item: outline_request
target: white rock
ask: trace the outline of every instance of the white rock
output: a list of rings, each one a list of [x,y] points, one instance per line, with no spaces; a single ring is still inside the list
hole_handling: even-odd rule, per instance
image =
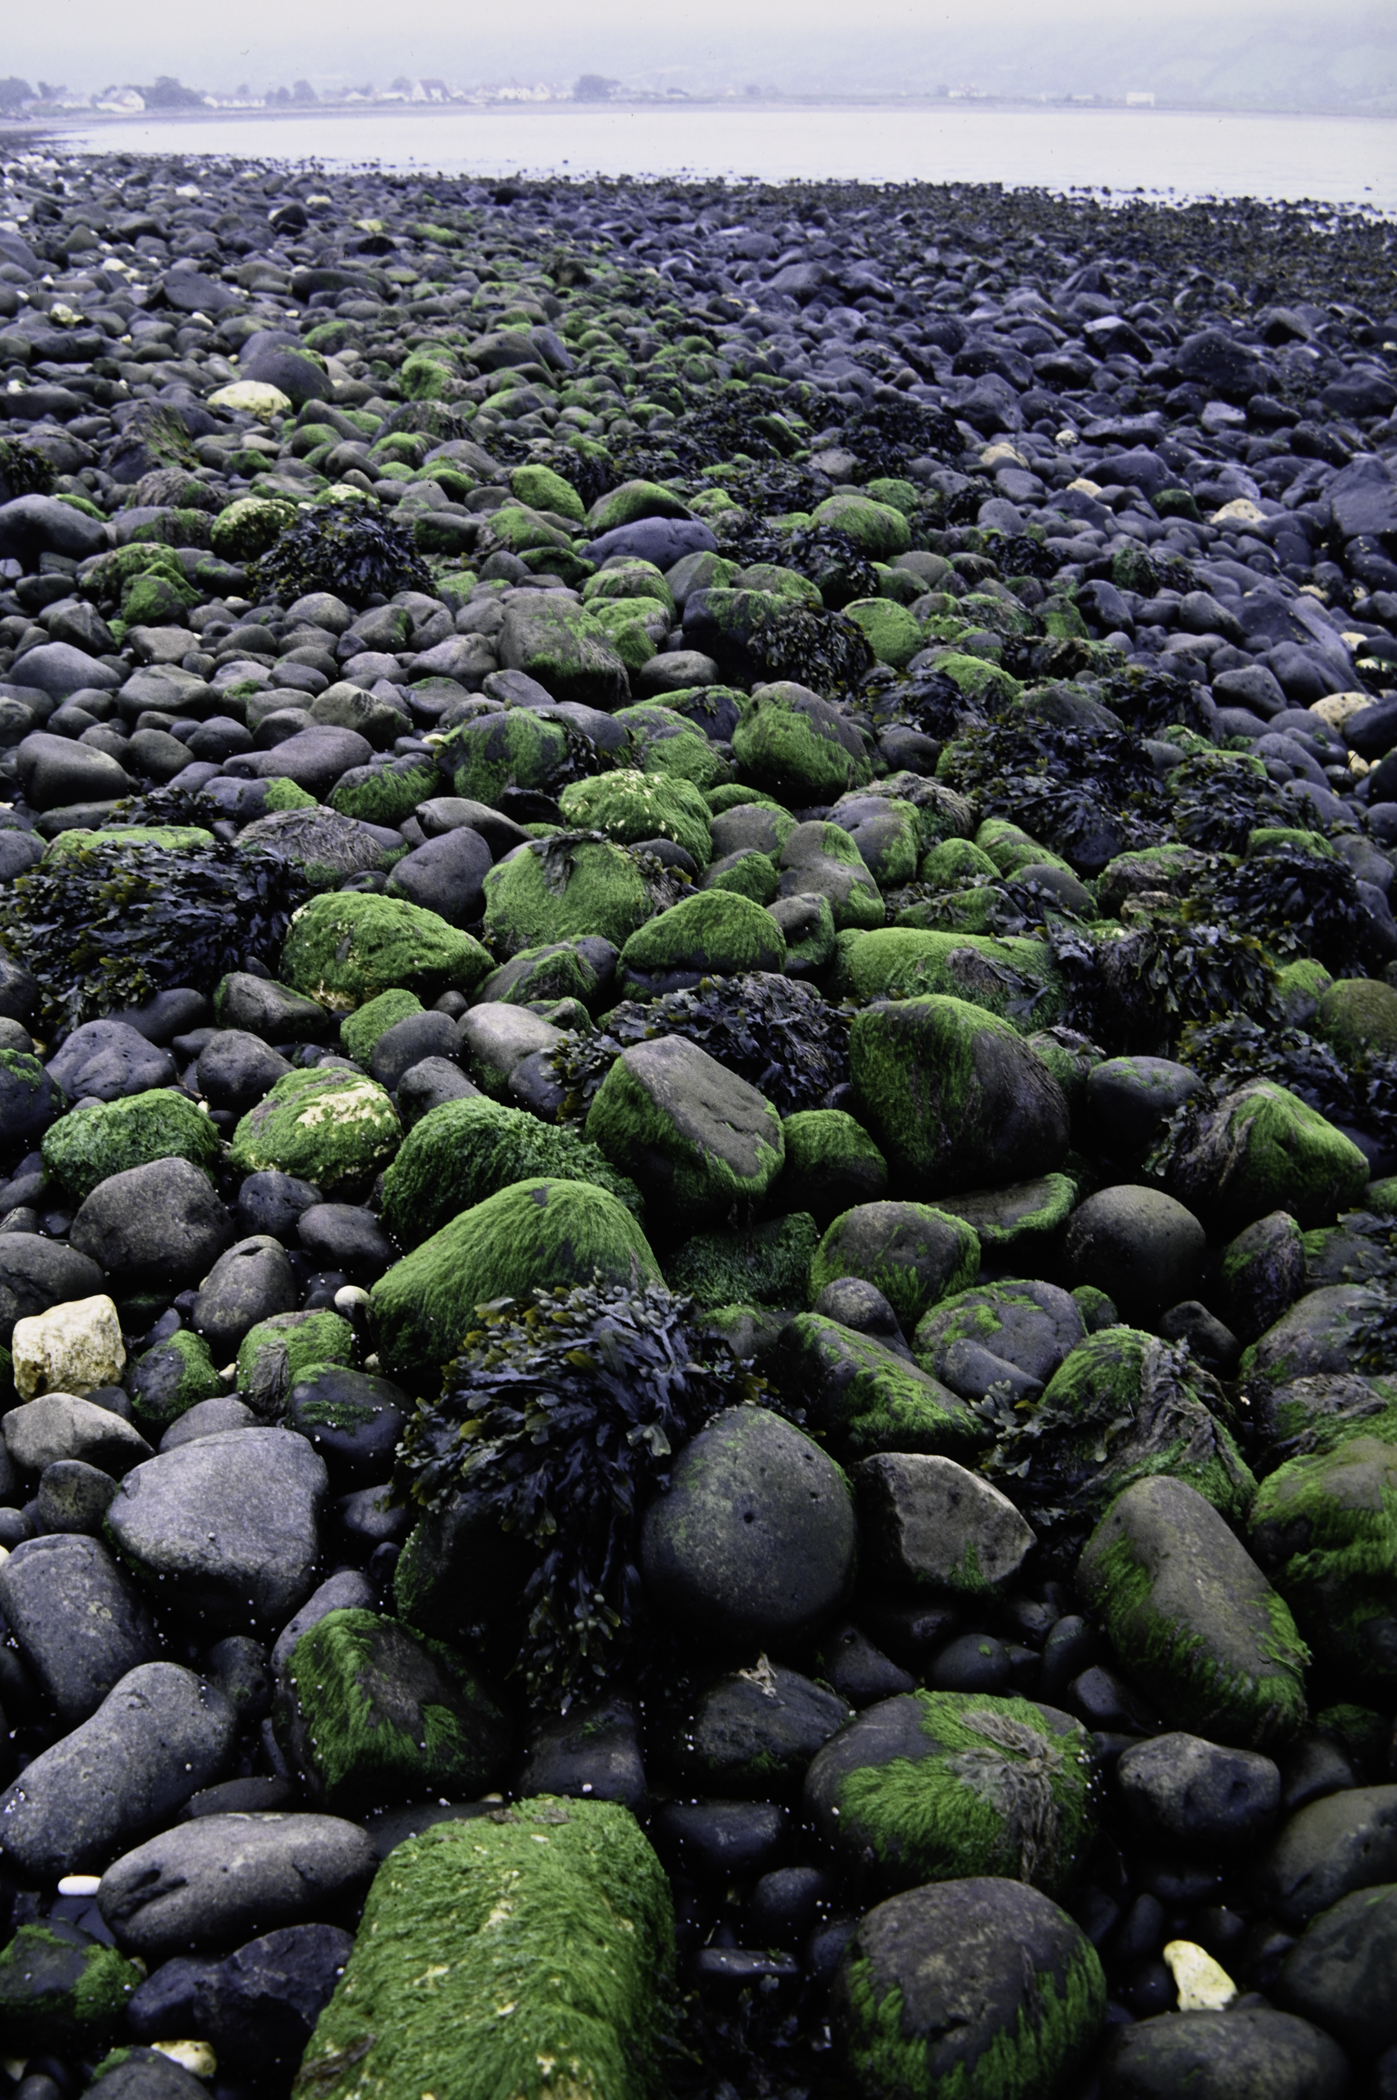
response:
[[[210,407],[245,411],[266,422],[290,410],[293,404],[282,391],[269,383],[243,378],[221,387],[207,398]]]
[[[1213,1957],[1197,1944],[1183,1940],[1175,1940],[1164,1945],[1163,1958],[1174,1976],[1180,2012],[1215,2011],[1226,2009],[1237,1996],[1237,1987]]]
[[[117,1310],[110,1296],[99,1295],[51,1307],[47,1312],[16,1321],[13,1333],[14,1384],[22,1399],[27,1401],[53,1391],[83,1396],[100,1387],[118,1384],[126,1359]]]

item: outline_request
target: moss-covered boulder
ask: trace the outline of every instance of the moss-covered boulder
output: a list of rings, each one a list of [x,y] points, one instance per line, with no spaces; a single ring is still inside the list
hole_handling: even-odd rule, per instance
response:
[[[857,731],[835,708],[799,686],[777,685],[758,689],[753,706],[733,733],[733,752],[746,780],[797,809],[816,803],[828,802],[871,779],[871,766]]]
[[[322,1309],[275,1314],[251,1327],[237,1350],[236,1371],[238,1396],[263,1420],[278,1419],[294,1385],[316,1367],[327,1365],[350,1366],[354,1353],[354,1335],[351,1326],[335,1312]]]
[[[296,522],[297,510],[293,499],[257,495],[238,498],[224,508],[213,522],[210,542],[214,553],[227,562],[242,565],[268,551],[286,528]]]
[[[422,1003],[415,993],[404,989],[393,989],[379,994],[345,1016],[339,1027],[340,1044],[346,1055],[362,1065],[368,1065],[378,1039],[400,1022],[424,1011]]]
[[[608,709],[624,704],[629,696],[628,668],[604,628],[583,606],[556,593],[532,592],[508,605],[497,646],[503,667],[528,673],[557,699]]]
[[[587,935],[598,935],[618,948],[655,912],[654,898],[635,857],[621,847],[587,834],[560,834],[517,848],[493,866],[484,879],[486,937],[497,951],[510,954]]]
[[[344,1978],[320,2018],[302,2061],[301,2083],[321,2100],[363,2100],[370,2092],[394,2100],[491,2094],[529,2100],[563,2100],[564,2094],[610,2100],[650,2100],[660,2085],[659,2045],[673,2000],[673,1910],[666,1874],[629,1811],[616,1804],[544,1797],[468,1821],[440,1823],[399,1845],[378,1873]]]
[[[1056,1169],[1068,1148],[1070,1115],[1059,1087],[1012,1024],[960,999],[932,994],[865,1009],[853,1019],[850,1037],[850,1071],[861,1113],[885,1151],[895,1175],[912,1195],[929,1199],[942,1192],[1020,1180]]]
[[[1055,1709],[1012,1697],[920,1690],[871,1705],[815,1755],[806,1777],[803,1807],[827,1853],[870,1896],[971,1875],[997,1875],[1027,1882],[1051,1895],[1067,1892],[1078,1879],[1096,1830],[1092,1741],[1080,1723]]]
[[[1354,1432],[1331,1450],[1293,1457],[1262,1483],[1252,1510],[1248,1539],[1253,1554],[1293,1611],[1300,1633],[1346,1682],[1355,1678],[1385,1702],[1397,1682],[1397,1445],[1384,1437],[1361,1434],[1363,1423],[1355,1422]]]
[[[913,928],[893,927],[867,932],[862,939],[850,943],[843,958],[844,988],[863,1005],[878,999],[907,999],[923,994],[938,993],[964,1000],[1028,1028],[1043,1029],[1062,1019],[1067,1003],[1066,986],[1045,943],[1025,938],[1004,939]]]
[[[191,1329],[182,1328],[138,1357],[129,1373],[133,1414],[142,1425],[165,1427],[195,1405],[222,1392],[222,1382],[206,1341]]]
[[[811,1262],[810,1289],[813,1298],[838,1277],[857,1277],[876,1285],[909,1333],[926,1312],[948,1294],[968,1288],[980,1270],[980,1245],[975,1232],[961,1220],[920,1203],[884,1201],[854,1207],[833,1221],[822,1238]]]
[[[42,2051],[92,2053],[123,2029],[126,2005],[144,1978],[144,1969],[111,1946],[102,1944],[64,1919],[22,1923],[0,1954],[0,2028],[12,2055],[31,2055]]]
[[[861,628],[879,662],[900,669],[904,668],[923,646],[922,626],[909,610],[887,598],[875,597],[855,600],[843,608],[845,615]]]
[[[67,1106],[66,1096],[37,1057],[30,1052],[0,1047],[0,1159],[20,1156],[36,1142]]]
[[[572,484],[552,469],[540,463],[527,462],[513,469],[510,478],[510,490],[523,502],[531,506],[580,523],[586,515],[581,500]]]
[[[454,795],[494,806],[505,789],[515,787],[549,792],[567,767],[569,752],[567,733],[562,724],[527,709],[517,708],[495,715],[483,715],[453,730],[438,748],[438,765],[451,781]]]
[[[1190,1731],[1214,1742],[1265,1750],[1291,1739],[1306,1719],[1303,1670],[1309,1658],[1288,1608],[1216,1509],[1183,1479],[1161,1475],[1141,1479],[1118,1496],[1089,1539],[1075,1571],[1078,1593],[1103,1625],[1124,1668],[1170,1728]]]
[[[1274,1211],[1287,1211],[1305,1229],[1331,1224],[1340,1212],[1360,1205],[1370,1170],[1364,1154],[1351,1140],[1315,1110],[1276,1083],[1253,1081],[1227,1096],[1202,1119],[1197,1139],[1177,1164],[1171,1185],[1178,1198],[1214,1229],[1233,1233]]]
[[[520,951],[480,984],[477,1001],[522,1004],[575,1000],[590,1012],[611,1001],[617,952],[614,947],[599,936],[581,936]]]
[[[694,1235],[683,1244],[665,1266],[671,1289],[692,1296],[701,1307],[718,1307],[739,1302],[788,1307],[803,1307],[807,1301],[809,1271],[818,1236],[814,1218],[798,1211],[747,1230],[729,1229]]]
[[[884,2100],[895,2093],[905,2100],[1057,2100],[1076,2091],[1106,2017],[1106,1984],[1096,1949],[1070,1917],[1035,1889],[1001,1876],[935,1883],[894,1896],[867,1913],[850,1941],[835,1979],[831,2015],[858,2100]],[[1123,2031],[1139,2036],[1159,2021]]]
[[[920,812],[912,802],[885,793],[870,791],[844,796],[831,810],[831,820],[851,836],[864,863],[881,890],[910,882],[917,873],[922,840]]]
[[[70,1198],[79,1203],[106,1177],[164,1158],[176,1157],[188,1160],[213,1178],[221,1155],[218,1132],[206,1113],[185,1095],[164,1087],[106,1102],[101,1102],[64,1116],[46,1131],[41,1149],[45,1170]]]
[[[371,1291],[371,1308],[378,1327],[380,1358],[389,1373],[423,1373],[447,1361],[470,1325],[476,1307],[495,1298],[524,1296],[536,1285],[555,1287],[590,1282],[596,1270],[606,1282],[630,1285],[661,1281],[659,1267],[633,1214],[610,1192],[572,1180],[535,1177],[508,1186],[458,1216],[389,1269]]]
[[[1381,979],[1340,979],[1330,984],[1320,1000],[1314,1030],[1346,1058],[1365,1052],[1383,1058],[1397,1057],[1397,988]]]
[[[730,1212],[734,1205],[751,1206],[761,1201],[783,1163],[784,1143],[780,1115],[758,1090],[682,1036],[662,1036],[633,1045],[614,1061],[587,1111],[586,1132],[619,1170],[636,1180],[655,1216],[697,1226]]]
[[[492,958],[482,945],[432,912],[399,899],[369,893],[341,891],[313,898],[296,913],[283,948],[280,970],[287,985],[334,1012],[345,1013],[386,989],[411,989],[434,998],[448,988],[468,993],[491,970]]]
[[[1142,1330],[1114,1324],[1087,1335],[1065,1354],[1042,1393],[1013,1425],[1001,1430],[992,1470],[1016,1484],[1013,1491],[1038,1529],[1061,1524],[1077,1538],[1124,1489],[1142,1479],[1166,1474],[1186,1482],[1235,1525],[1244,1524],[1257,1485],[1221,1415],[1226,1403],[1221,1387],[1186,1354]],[[917,1340],[928,1362],[938,1362],[942,1340],[932,1324]],[[1058,1331],[1069,1332],[1071,1316],[1064,1316]],[[974,1323],[989,1328],[988,1316]]]
[[[599,1149],[574,1130],[542,1123],[536,1116],[481,1096],[445,1102],[430,1111],[413,1127],[383,1178],[383,1219],[390,1232],[405,1249],[415,1247],[455,1217],[512,1184],[538,1177],[588,1183],[610,1194],[638,1215],[642,1202],[634,1183],[615,1170]]]
[[[1076,1204],[1077,1184],[1068,1174],[1057,1172],[992,1189],[963,1190],[940,1199],[940,1207],[972,1225],[983,1247],[1000,1255],[1013,1246],[1020,1250],[1014,1259],[1026,1265],[1035,1257],[1050,1260],[1057,1238]]]
[[[1371,1283],[1329,1284],[1306,1292],[1243,1352],[1239,1369],[1241,1377],[1256,1384],[1278,1386],[1303,1378],[1343,1373],[1350,1368],[1351,1346],[1362,1323],[1380,1315],[1386,1302],[1384,1294]]]
[[[708,867],[712,851],[708,808],[699,789],[686,780],[624,768],[572,782],[560,793],[559,805],[567,822],[581,829],[601,831],[622,845],[660,838],[667,838],[688,852],[700,871]]]
[[[500,1780],[510,1750],[511,1726],[498,1700],[457,1650],[366,1609],[338,1609],[322,1618],[294,1644],[285,1667],[285,1692],[277,1728],[316,1805],[332,1814],[357,1816],[386,1803],[422,1797],[476,1798]]]
[[[782,898],[817,895],[827,898],[837,929],[882,927],[886,910],[875,879],[852,836],[838,823],[813,820],[799,824],[784,841],[779,855],[779,893]]]
[[[385,765],[357,767],[342,775],[330,795],[330,808],[361,823],[396,828],[426,800],[440,793],[441,774],[433,758],[408,754]]]
[[[780,1385],[806,1410],[810,1425],[827,1438],[832,1447],[851,1462],[880,1451],[922,1452],[969,1460],[991,1441],[991,1428],[943,1383],[880,1342],[824,1316],[807,1312],[792,1320],[783,1332],[771,1368]]]
[[[1085,1339],[1086,1329],[1081,1309],[1069,1293],[1041,1279],[1027,1278],[978,1285],[949,1295],[927,1313],[916,1328],[914,1346],[918,1360],[927,1371],[970,1400],[982,1400],[995,1384],[1007,1387],[1017,1401],[1037,1397],[1067,1357]]]
[[[787,944],[779,926],[767,911],[748,898],[724,890],[704,891],[685,897],[632,934],[622,949],[619,970],[622,988],[626,997],[645,999],[696,986],[705,977],[783,971]]]
[[[821,502],[812,513],[812,525],[838,531],[853,541],[864,555],[875,561],[890,562],[908,551],[911,544],[910,526],[901,510],[860,493],[840,491]]]
[[[830,1109],[799,1110],[784,1118],[785,1160],[781,1176],[772,1193],[774,1202],[783,1209],[811,1212],[822,1231],[844,1212],[879,1200],[887,1190],[888,1172],[885,1157],[863,1125],[845,1111]]]
[[[290,1071],[237,1123],[229,1160],[242,1174],[274,1169],[312,1183],[327,1194],[344,1187],[366,1185],[395,1154],[403,1134],[398,1115],[386,1091],[364,1075],[331,1065]]]

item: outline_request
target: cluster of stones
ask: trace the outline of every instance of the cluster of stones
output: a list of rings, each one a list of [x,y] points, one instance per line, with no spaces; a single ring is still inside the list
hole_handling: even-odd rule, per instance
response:
[[[314,2095],[784,2093],[1312,2099],[1397,2091],[1397,1366],[1371,1357],[1391,1300],[1397,1163],[1376,1123],[1340,1128],[1269,1080],[1215,1097],[1188,1064],[1073,1033],[1055,926],[1107,945],[1178,909],[1199,862],[1181,842],[1063,849],[948,785],[959,740],[896,715],[918,679],[1082,734],[1120,732],[1102,682],[1131,664],[1178,672],[1181,716],[1143,744],[1160,782],[1201,756],[1286,812],[1247,841],[1346,864],[1361,975],[1335,979],[1301,951],[1276,976],[1285,1019],[1354,1058],[1397,1055],[1397,697],[1383,683],[1397,654],[1397,293],[1383,228],[1248,208],[1236,222],[959,193],[538,187],[29,156],[6,168],[0,239],[0,896],[0,1310],[0,2080],[27,2100]],[[497,1652],[527,1565],[462,1502],[420,1518],[387,1497],[397,1443],[482,1303],[595,1278],[679,1289],[786,1405],[733,1408],[687,1443],[639,1527],[645,1594],[689,1661],[671,1696],[530,1712]],[[24,967],[25,883],[87,855],[162,854],[170,889],[216,842],[295,863],[309,893],[278,953],[60,1032],[65,986]],[[609,1021],[695,987],[709,1002],[795,996],[847,1023],[848,1061],[819,1098],[785,1108],[674,1025],[619,1046],[581,1105],[568,1076]],[[259,599],[252,562],[326,504],[407,526],[431,587]],[[688,401],[742,413],[765,455],[671,463]],[[1013,940],[972,928],[965,884],[1027,884],[1044,922]],[[865,580],[827,604],[797,550],[823,531]],[[1146,1162],[1194,1100],[1167,1187]],[[704,2048],[665,2054],[677,1989]],[[156,789],[178,790],[189,823],[140,822]],[[838,659],[820,690],[791,669]]]

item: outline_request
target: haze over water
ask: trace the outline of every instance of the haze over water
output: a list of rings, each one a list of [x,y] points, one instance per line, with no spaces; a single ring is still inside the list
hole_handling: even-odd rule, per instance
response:
[[[1376,212],[1397,213],[1397,120],[1175,111],[998,108],[612,105],[582,109],[564,104],[520,109],[454,107],[436,111],[176,119],[149,116],[57,131],[59,143],[79,150],[309,160],[332,166],[379,162],[387,169],[432,171],[492,178],[518,173],[649,177],[675,174],[765,180],[961,181],[1064,190],[1079,186],[1189,197],[1262,197],[1360,205]]]

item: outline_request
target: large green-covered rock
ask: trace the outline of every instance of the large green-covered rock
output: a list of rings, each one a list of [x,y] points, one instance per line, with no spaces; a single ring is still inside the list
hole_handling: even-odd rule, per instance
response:
[[[1094,1521],[1112,1499],[1138,1480],[1164,1474],[1185,1482],[1234,1524],[1244,1524],[1256,1483],[1218,1413],[1226,1404],[1221,1387],[1186,1354],[1142,1330],[1113,1325],[1086,1336],[1067,1352],[1033,1406],[1000,1433],[993,1470],[1007,1479],[1035,1524],[1063,1522],[1070,1532]],[[933,1317],[917,1335],[927,1363],[957,1369],[944,1359]]]
[[[1319,1001],[1315,1031],[1347,1058],[1366,1051],[1383,1059],[1397,1055],[1397,988],[1381,979],[1340,979],[1329,985]]]
[[[876,881],[852,836],[837,823],[812,821],[798,824],[784,841],[779,854],[779,893],[782,898],[820,896],[827,898],[837,929],[882,927],[886,912]]]
[[[1007,1018],[1026,1029],[1049,1027],[1061,1019],[1066,1006],[1066,988],[1045,943],[1025,938],[1002,939],[913,928],[893,927],[870,931],[848,945],[844,957],[844,982],[842,986],[863,1005],[877,999],[905,999],[934,992],[955,997]]]
[[[1035,1889],[1001,1876],[929,1884],[893,1897],[868,1912],[850,1941],[835,1979],[831,2015],[858,2100],[1056,2100],[1080,2089],[1079,2079],[1106,2019],[1106,1983],[1094,1945],[1068,1915]],[[1183,2085],[1137,2090],[1143,2096],[1183,2091]],[[1115,2031],[1140,2036],[1144,2026]]]
[[[75,1202],[84,1200],[102,1179],[161,1158],[177,1157],[189,1160],[212,1178],[217,1170],[220,1148],[218,1132],[206,1113],[185,1095],[164,1087],[70,1112],[46,1131],[41,1148],[45,1171]]]
[[[878,1201],[886,1191],[888,1177],[886,1160],[870,1135],[854,1117],[839,1109],[800,1110],[784,1118],[785,1164],[772,1198],[783,1209],[811,1212],[822,1231],[839,1215],[862,1204]]]
[[[912,542],[908,521],[900,510],[859,493],[842,491],[825,499],[812,514],[812,524],[837,530],[851,539],[864,555],[875,561],[888,562],[907,552]]]
[[[302,2058],[301,2086],[322,2100],[459,2100],[488,2095],[514,2100],[651,2100],[659,2089],[658,2044],[672,2003],[673,1917],[669,1885],[659,1862],[629,1811],[616,1804],[544,1797],[467,1821],[440,1823],[398,1846],[379,1871],[344,1975]]]
[[[1287,1211],[1305,1229],[1332,1223],[1340,1212],[1360,1205],[1370,1169],[1361,1149],[1322,1116],[1281,1086],[1261,1079],[1230,1093],[1202,1121],[1198,1137],[1176,1166],[1172,1185],[1180,1200],[1217,1230],[1233,1233],[1274,1211]]]
[[[733,733],[733,753],[747,780],[799,809],[813,803],[828,802],[871,779],[871,767],[858,733],[835,708],[799,686],[780,684],[759,689],[753,706]]]
[[[527,709],[517,708],[499,714],[479,716],[453,730],[438,749],[438,764],[452,781],[454,795],[494,806],[505,789],[513,787],[550,791],[565,769],[569,755],[567,733],[562,724]]]
[[[1302,1635],[1335,1671],[1357,1678],[1385,1696],[1397,1682],[1397,1445],[1362,1432],[1361,1426],[1333,1450],[1294,1457],[1263,1481],[1252,1510],[1249,1540],[1253,1554],[1292,1609]]]
[[[876,1895],[969,1875],[1000,1875],[1025,1881],[1051,1895],[1066,1892],[1077,1878],[1095,1833],[1094,1762],[1090,1737],[1080,1723],[1062,1712],[1018,1698],[926,1690],[890,1698],[868,1708],[818,1752],[807,1773],[803,1805],[822,1845],[864,1891]]]
[[[779,925],[765,909],[748,898],[725,890],[703,890],[685,897],[634,932],[622,948],[619,968],[624,995],[643,999],[693,987],[706,977],[783,971],[787,945]]]
[[[313,1370],[327,1365],[348,1366],[354,1358],[354,1333],[348,1323],[336,1313],[325,1308],[274,1314],[252,1326],[238,1347],[236,1362],[238,1396],[264,1420],[278,1419],[294,1385]]]
[[[825,1233],[811,1263],[810,1284],[812,1299],[838,1277],[856,1277],[873,1283],[889,1302],[906,1330],[912,1330],[931,1306],[950,1293],[964,1290],[974,1281],[980,1266],[980,1244],[971,1226],[925,1204],[885,1201],[856,1206],[835,1220]]]
[[[614,1170],[600,1150],[574,1130],[548,1125],[525,1111],[480,1096],[445,1102],[428,1112],[408,1135],[383,1179],[383,1219],[392,1235],[406,1248],[415,1247],[455,1217],[512,1184],[537,1177],[589,1183],[611,1194],[637,1214],[642,1202],[634,1183]]]
[[[684,781],[700,791],[730,781],[732,771],[721,749],[704,726],[673,707],[649,701],[618,710],[615,719],[626,727],[633,739],[639,767],[643,774]],[[711,733],[715,738],[719,732],[715,727]]]
[[[484,879],[486,936],[496,950],[510,954],[587,935],[598,935],[618,948],[655,912],[654,899],[635,857],[606,840],[577,833],[556,835],[515,849],[492,867]]]
[[[558,594],[541,592],[515,599],[507,608],[497,646],[503,667],[523,671],[543,685],[557,699],[611,710],[629,699],[628,668],[604,628],[582,606]]]
[[[1350,1345],[1360,1324],[1380,1314],[1386,1301],[1381,1290],[1363,1282],[1325,1285],[1300,1297],[1241,1355],[1240,1374],[1246,1379],[1275,1386],[1302,1378],[1342,1373],[1350,1368]]]
[[[1212,1504],[1181,1479],[1161,1475],[1141,1479],[1118,1496],[1087,1542],[1076,1569],[1076,1585],[1084,1603],[1101,1621],[1125,1669],[1170,1727],[1253,1750],[1286,1743],[1306,1720],[1303,1671],[1309,1658],[1288,1608]]]
[[[422,1003],[414,992],[394,988],[379,994],[345,1016],[339,1028],[340,1043],[346,1054],[358,1064],[367,1066],[379,1039],[398,1023],[423,1011]]]
[[[317,1805],[332,1814],[360,1815],[385,1803],[420,1797],[475,1798],[499,1781],[510,1749],[511,1726],[495,1695],[479,1680],[463,1654],[366,1609],[338,1609],[327,1614],[297,1640],[287,1660],[278,1731]]]
[[[369,893],[340,891],[313,898],[295,914],[283,948],[281,967],[286,984],[334,1012],[346,1012],[384,990],[406,988],[436,996],[446,988],[469,992],[490,970],[493,960],[480,943],[432,912],[399,899]]]
[[[805,1213],[793,1212],[745,1231],[732,1229],[696,1234],[685,1242],[666,1266],[671,1289],[690,1295],[705,1308],[738,1304],[802,1307],[807,1301],[810,1264],[818,1236],[814,1219]]]
[[[750,1206],[762,1200],[784,1159],[784,1137],[778,1111],[751,1085],[682,1036],[662,1036],[631,1046],[612,1064],[589,1109],[585,1133],[623,1173],[630,1174],[659,1215],[699,1226],[729,1212],[734,1205]]]
[[[330,795],[330,808],[363,823],[396,828],[426,800],[440,793],[441,775],[433,757],[408,754],[385,765],[354,768],[342,775]]]
[[[879,1341],[819,1314],[803,1313],[784,1328],[772,1367],[774,1377],[806,1411],[809,1422],[850,1462],[880,1451],[920,1452],[969,1460],[991,1440],[991,1429],[961,1398],[934,1377]]]
[[[238,1122],[230,1152],[230,1162],[242,1173],[274,1169],[312,1183],[326,1193],[350,1184],[365,1184],[394,1156],[403,1135],[399,1118],[386,1091],[365,1075],[331,1065],[290,1071]]]
[[[850,1037],[850,1071],[861,1112],[908,1191],[920,1197],[1026,1179],[1055,1169],[1067,1151],[1070,1131],[1068,1107],[1058,1085],[1012,1024],[956,997],[929,995],[866,1008],[854,1017]]]
[[[569,783],[558,800],[567,823],[589,830],[601,830],[620,844],[633,844],[664,837],[685,848],[701,871],[708,866],[711,854],[709,811],[700,790],[687,780],[624,768]]]
[[[608,1191],[573,1180],[536,1177],[514,1183],[465,1211],[395,1264],[372,1288],[371,1308],[378,1327],[380,1359],[388,1372],[423,1373],[447,1361],[471,1323],[476,1306],[496,1298],[525,1296],[535,1285],[554,1287],[590,1282],[596,1269],[606,1282],[633,1286],[661,1280],[658,1265],[634,1216]]]

